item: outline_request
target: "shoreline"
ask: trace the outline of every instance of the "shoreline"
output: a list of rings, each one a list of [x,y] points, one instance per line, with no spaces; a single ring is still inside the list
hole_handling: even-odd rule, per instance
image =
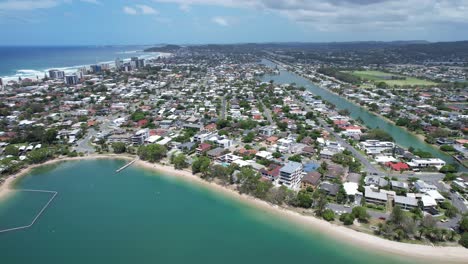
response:
[[[234,190],[220,185],[214,182],[210,182],[206,181],[186,170],[176,170],[172,166],[159,164],[155,164],[141,160],[137,160],[134,165],[146,170],[150,170],[159,173],[164,177],[174,177],[182,180],[188,183],[192,183],[220,194],[226,197],[269,213],[275,216],[286,220],[312,232],[316,232],[357,249],[367,251],[374,254],[392,256],[396,258],[403,259],[406,257],[413,258],[418,261],[435,261],[447,263],[465,263],[468,259],[468,249],[461,247],[437,247],[424,245],[403,243],[389,240],[369,234],[364,233],[311,216],[307,216],[280,206],[274,206],[265,201],[246,195],[241,194]],[[83,157],[61,158],[50,160],[42,164],[33,165],[23,169],[17,173],[8,177],[0,187],[0,202],[11,194],[12,190],[10,188],[16,180],[26,175],[36,168],[52,164],[69,161],[91,160],[100,159],[116,159],[133,160],[136,156],[108,154],[92,155]]]

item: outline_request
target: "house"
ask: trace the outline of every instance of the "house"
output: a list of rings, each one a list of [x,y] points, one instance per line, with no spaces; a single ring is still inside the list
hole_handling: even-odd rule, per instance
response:
[[[277,140],[278,142],[278,137],[274,136],[271,136],[267,138],[266,141],[267,144],[272,145],[276,144]]]
[[[217,127],[215,123],[210,123],[212,124],[209,124],[204,127],[203,128],[201,131],[206,133],[207,132],[212,132],[216,131]]]
[[[419,192],[421,193],[425,193],[431,190],[436,190],[438,189],[435,185],[429,184],[421,180],[419,180],[414,183],[414,185],[415,189]]]
[[[348,174],[348,168],[337,164],[331,163],[332,164],[328,164],[327,169],[324,175],[323,176],[328,179],[340,179],[343,181],[345,180]]]
[[[180,150],[186,152],[190,152],[194,148],[196,144],[193,142],[187,142],[185,143],[180,144],[176,147]]]
[[[269,160],[273,159],[272,153],[267,151],[260,151],[258,152],[254,155],[258,158]]]
[[[306,189],[310,187],[311,188],[315,189],[318,185],[320,181],[321,177],[321,175],[320,173],[316,171],[312,171],[303,176],[301,180],[301,189]]]
[[[393,181],[390,181],[392,189],[393,190],[407,191],[409,189],[408,184],[404,182],[397,181],[391,180]]]
[[[224,148],[218,148],[220,147],[213,149],[208,151],[207,154],[208,157],[213,160],[217,159],[221,156],[222,156],[225,150]]]
[[[362,150],[368,155],[376,155],[381,154],[385,152],[390,152],[394,149],[395,145],[393,142],[387,142],[376,140],[365,140],[367,141],[360,142],[358,146]]]
[[[345,182],[343,185],[344,188],[347,195],[348,196],[355,196],[358,192],[358,183],[354,182]]]
[[[285,185],[286,186],[292,189],[296,189],[299,185],[300,181],[302,177],[303,167],[301,163],[296,162],[292,161],[288,161],[280,170],[279,184]]]
[[[446,164],[446,162],[438,158],[428,158],[426,159],[414,159],[410,162],[408,162],[408,165],[413,168],[419,169],[420,168],[432,167],[436,167],[438,170]]]
[[[279,178],[281,166],[273,163],[268,166],[268,168],[261,169],[260,172],[262,176],[271,180],[271,181],[275,181]]]
[[[149,137],[149,129],[145,128],[147,129],[142,129],[138,131],[131,137],[131,141],[133,145],[141,145],[145,143],[145,142]]]
[[[405,171],[410,169],[410,168],[406,163],[402,162],[395,163],[391,162],[387,162],[386,165],[387,166],[391,168],[392,170],[397,171]]]
[[[319,189],[324,191],[327,195],[334,196],[338,193],[339,189],[339,185],[337,184],[331,183],[327,181],[324,181],[326,182],[322,182],[319,186]]]
[[[382,177],[378,176],[366,176],[364,180],[365,181],[365,185],[369,186],[371,185],[379,187],[384,187],[388,185],[390,183]]]
[[[435,199],[428,195],[424,195],[421,197],[421,201],[423,205],[423,209],[424,211],[428,211],[432,209],[437,207],[437,203]]]
[[[374,191],[372,187],[368,186],[363,187],[365,188],[364,196],[366,200],[367,203],[371,203],[375,204],[386,205],[387,201],[388,201],[388,197],[387,193],[380,192]]]
[[[395,196],[394,199],[394,204],[399,206],[403,209],[406,210],[410,210],[415,208],[418,207],[418,201],[416,198],[405,196]]]
[[[200,155],[201,155],[210,150],[212,146],[210,144],[206,143],[201,143],[196,150],[197,154]]]
[[[437,202],[439,203],[445,201],[445,197],[440,194],[437,190],[430,190],[426,192],[427,195],[431,197]]]

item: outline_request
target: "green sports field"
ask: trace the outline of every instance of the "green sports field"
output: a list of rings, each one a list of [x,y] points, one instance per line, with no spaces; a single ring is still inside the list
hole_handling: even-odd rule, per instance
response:
[[[423,86],[436,85],[437,83],[430,81],[422,79],[395,74],[387,73],[379,71],[374,71],[368,70],[370,71],[357,71],[347,72],[353,75],[361,78],[367,80],[373,81],[377,83],[380,82],[384,82],[391,86]],[[397,77],[402,77],[405,79],[390,79],[392,76]]]

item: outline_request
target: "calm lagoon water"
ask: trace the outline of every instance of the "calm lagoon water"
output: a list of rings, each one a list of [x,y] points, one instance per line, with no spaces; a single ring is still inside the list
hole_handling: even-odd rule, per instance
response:
[[[125,162],[118,160],[95,160],[67,162],[48,166],[36,170],[16,182],[15,188],[42,189],[60,192],[34,226],[29,229],[0,234],[0,246],[2,263],[208,263],[357,263],[404,263],[388,256],[379,256],[336,241],[321,234],[301,229],[285,220],[197,185],[132,166],[117,175],[113,172]],[[0,228],[11,227],[12,223],[24,224],[49,198],[44,196],[20,193],[0,203]]]

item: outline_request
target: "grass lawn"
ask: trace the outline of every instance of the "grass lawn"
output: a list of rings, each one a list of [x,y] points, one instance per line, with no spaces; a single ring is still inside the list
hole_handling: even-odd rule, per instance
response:
[[[378,82],[384,82],[391,86],[421,86],[434,85],[438,83],[422,79],[395,74],[387,73],[379,71],[353,71],[351,72],[347,72],[353,75],[361,78],[367,80]],[[392,76],[399,77],[403,77],[406,79],[397,80],[386,79]]]

